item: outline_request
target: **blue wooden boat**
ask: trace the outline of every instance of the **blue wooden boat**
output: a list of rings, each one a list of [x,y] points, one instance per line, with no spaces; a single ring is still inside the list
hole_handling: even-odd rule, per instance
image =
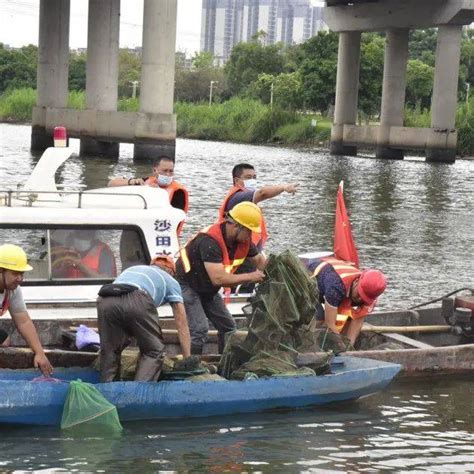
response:
[[[320,376],[281,376],[242,381],[165,381],[157,383],[143,382],[119,382],[104,384],[98,383],[98,374],[95,370],[87,368],[56,369],[54,376],[63,382],[34,382],[39,372],[31,370],[0,370],[0,424],[59,425],[69,385],[68,381],[79,379],[85,382],[93,383],[106,398],[117,407],[121,421],[199,417],[255,412],[284,408],[299,408],[355,399],[374,393],[386,387],[399,371],[401,365],[373,360],[345,356],[334,359],[331,374]]]

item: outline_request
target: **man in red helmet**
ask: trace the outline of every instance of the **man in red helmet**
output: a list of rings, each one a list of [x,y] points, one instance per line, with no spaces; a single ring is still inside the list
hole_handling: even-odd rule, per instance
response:
[[[321,322],[332,331],[346,336],[353,346],[361,330],[365,317],[374,309],[377,299],[384,291],[386,287],[386,279],[383,273],[378,270],[366,270],[362,271],[347,262],[333,258],[325,258],[316,260],[309,265],[309,269],[318,284],[320,303],[317,308],[316,319]]]

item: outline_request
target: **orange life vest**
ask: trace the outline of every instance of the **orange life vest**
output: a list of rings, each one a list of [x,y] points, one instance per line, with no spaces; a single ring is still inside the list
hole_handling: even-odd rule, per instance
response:
[[[198,233],[191,239],[188,242],[185,247],[180,249],[180,255],[185,273],[188,273],[191,269],[191,263],[186,249],[191,242],[200,234],[207,234],[217,242],[221,250],[223,257],[223,264],[227,273],[234,273],[237,269],[244,261],[248,254],[250,249],[250,242],[242,243],[238,243],[233,259],[231,260],[225,240],[221,230],[221,223],[216,223],[204,229]]]
[[[185,213],[188,213],[189,205],[189,195],[187,189],[182,185],[178,182],[173,180],[171,184],[165,187],[160,186],[156,177],[155,176],[151,176],[146,179],[147,182],[167,191],[169,196],[170,203],[172,203],[175,192],[179,192],[183,193],[184,201],[184,207],[183,209]]]
[[[312,275],[315,279],[322,269],[329,264],[332,266],[343,282],[346,296],[338,308],[338,314],[336,323],[336,327],[341,331],[348,319],[359,319],[364,317],[372,310],[374,305],[369,306],[365,305],[362,305],[356,308],[354,307],[350,297],[350,294],[353,282],[359,278],[362,272],[353,265],[347,262],[332,257],[320,258],[321,262],[315,269]]]
[[[108,246],[104,243],[98,242],[85,256],[81,258],[81,263],[97,273],[100,269],[100,257],[102,252],[106,252],[110,254],[112,259],[113,265],[113,275],[110,276],[115,276],[116,272],[115,259]],[[86,276],[79,268],[73,267],[69,267],[66,273],[65,278],[86,278]]]
[[[261,232],[260,234],[252,232],[252,242],[256,245],[259,250],[263,250],[264,247],[268,238],[265,220],[262,213],[260,224],[261,228]],[[233,186],[227,194],[222,203],[219,209],[218,214],[218,222],[223,222],[225,218],[226,212],[226,208],[229,200],[238,192],[244,191],[244,189],[238,186]]]
[[[156,177],[154,176],[149,176],[146,181],[163,189],[167,191],[169,196],[169,200],[172,205],[173,203],[173,199],[176,193],[182,193],[184,200],[184,206],[183,210],[187,215],[189,207],[189,196],[188,192],[185,187],[178,182],[173,180],[171,184],[165,187],[160,186]],[[177,235],[181,236],[184,225],[184,221],[180,222],[177,228]]]
[[[5,289],[4,292],[4,296],[0,310],[0,317],[4,315],[8,310],[9,309],[10,291]]]

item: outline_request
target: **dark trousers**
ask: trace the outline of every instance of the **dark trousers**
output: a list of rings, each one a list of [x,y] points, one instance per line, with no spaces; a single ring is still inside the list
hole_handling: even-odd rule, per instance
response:
[[[120,364],[122,351],[127,346],[130,337],[135,337],[140,351],[140,356],[137,366],[135,377],[135,381],[154,381],[158,380],[162,367],[165,347],[163,342],[161,329],[158,320],[158,312],[151,297],[145,291],[137,290],[121,296],[99,297],[97,301],[98,319],[99,332],[101,341],[101,348],[100,352],[101,360],[101,382],[108,382],[120,380]]]
[[[191,339],[191,354],[201,354],[205,343],[207,342],[209,326],[209,319],[218,331],[218,340],[219,352],[222,353],[225,343],[225,333],[236,329],[236,325],[221,296],[217,294],[211,297],[205,295],[201,295],[195,291],[185,283],[180,282],[187,318]]]

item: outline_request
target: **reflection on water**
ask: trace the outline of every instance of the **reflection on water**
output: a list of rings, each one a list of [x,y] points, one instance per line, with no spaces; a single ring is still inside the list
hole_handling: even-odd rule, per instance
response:
[[[185,238],[215,219],[219,205],[230,185],[232,167],[239,162],[250,162],[256,166],[259,181],[266,184],[298,180],[301,188],[296,196],[283,195],[263,204],[270,232],[268,250],[278,252],[288,248],[301,252],[317,249],[331,249],[334,224],[335,201],[338,183],[344,179],[346,204],[351,215],[355,239],[363,265],[380,267],[388,276],[390,286],[379,302],[381,308],[406,307],[473,283],[472,252],[474,241],[472,226],[474,211],[474,162],[459,161],[452,165],[438,165],[415,161],[389,161],[359,158],[335,158],[319,151],[310,153],[297,150],[178,139],[176,177],[190,189],[191,209],[185,229]],[[152,163],[133,163],[131,145],[121,144],[121,159],[116,161],[102,158],[71,158],[58,171],[57,181],[69,185],[85,185],[89,188],[102,187],[114,176],[149,176]],[[0,178],[3,184],[11,187],[27,178],[37,161],[29,152],[30,128],[25,126],[0,125]],[[72,140],[72,146],[78,151],[78,140]]]
[[[366,471],[429,472],[465,472],[474,470],[474,414],[469,401],[474,397],[474,386],[468,378],[452,379],[428,379],[405,382],[396,382],[385,392],[354,402],[321,408],[298,411],[211,418],[126,424],[124,432],[117,438],[79,437],[51,428],[13,428],[0,432],[0,465],[5,469],[61,468],[82,471],[98,471],[147,472],[151,471],[236,472],[362,472]]]
[[[73,471],[161,472],[165,471],[222,472],[343,472],[386,471],[409,472],[433,471],[445,472],[474,470],[474,385],[470,379],[426,380],[392,384],[386,392],[353,403],[303,411],[215,418],[127,424],[120,438],[77,437],[51,428],[2,428],[0,432],[0,471],[62,468]],[[230,184],[231,169],[237,162],[251,162],[256,166],[260,183],[299,181],[301,191],[294,197],[286,195],[263,204],[272,238],[268,246],[275,252],[290,248],[301,252],[331,248],[336,194],[339,181],[344,179],[346,202],[352,217],[355,238],[363,264],[381,267],[389,277],[389,288],[381,303],[382,307],[404,307],[473,283],[472,254],[474,243],[472,220],[474,205],[474,162],[459,161],[453,166],[428,164],[417,161],[383,161],[370,159],[334,158],[322,152],[311,153],[286,149],[184,140],[178,140],[176,176],[190,188],[191,212],[185,229],[186,237],[215,219],[220,202]],[[72,157],[58,172],[57,180],[68,185],[105,186],[109,178],[115,176],[148,176],[151,164],[133,164],[131,145],[122,145],[120,160]],[[13,187],[28,177],[36,161],[29,153],[30,127],[0,125],[0,178],[4,186]],[[72,141],[72,146],[78,149],[78,141]]]

